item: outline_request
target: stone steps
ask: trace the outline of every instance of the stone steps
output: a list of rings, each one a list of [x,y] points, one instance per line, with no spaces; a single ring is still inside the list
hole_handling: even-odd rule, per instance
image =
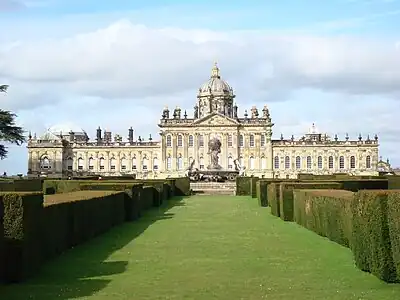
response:
[[[211,182],[195,182],[191,183],[191,189],[195,195],[235,195],[236,193],[236,183],[228,182],[223,183]]]

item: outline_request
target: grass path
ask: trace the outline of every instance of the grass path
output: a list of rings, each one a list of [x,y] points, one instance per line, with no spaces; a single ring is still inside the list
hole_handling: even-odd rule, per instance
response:
[[[37,277],[21,285],[0,287],[0,299],[36,299],[40,300],[71,299],[124,299],[128,300],[145,299],[221,299],[225,300],[248,299],[288,299],[292,300],[329,299],[345,300],[356,299],[399,299],[400,285],[388,285],[354,267],[352,255],[349,250],[292,223],[286,223],[270,215],[268,209],[258,207],[255,198],[227,196],[219,197],[195,196],[183,200],[169,209],[151,211],[138,222],[125,224],[88,243],[70,251],[48,264]]]

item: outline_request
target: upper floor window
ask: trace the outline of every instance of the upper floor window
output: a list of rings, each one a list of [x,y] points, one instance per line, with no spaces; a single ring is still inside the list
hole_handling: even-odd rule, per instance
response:
[[[280,165],[279,157],[277,156],[275,156],[274,159],[274,167],[275,169],[279,169]]]
[[[253,134],[252,133],[249,137],[249,145],[250,147],[254,147],[255,145],[255,138]]]
[[[177,145],[178,147],[182,147],[183,145],[183,137],[180,133],[177,138]]]
[[[355,169],[356,165],[355,158],[355,156],[351,156],[350,159],[350,167],[351,169]]]
[[[340,169],[344,169],[345,168],[344,161],[344,156],[340,156],[339,159],[339,167]]]
[[[334,160],[333,156],[329,156],[328,161],[328,165],[329,169],[333,169],[334,167]]]
[[[228,144],[228,147],[232,147],[233,145],[233,138],[231,134],[229,134],[228,137],[228,142],[227,140]]]
[[[203,135],[199,135],[198,137],[198,141],[199,147],[204,147],[204,136]]]
[[[194,145],[194,140],[193,135],[189,135],[189,142],[188,140],[189,147],[193,147]]]
[[[323,160],[322,156],[318,156],[317,160],[319,160],[317,162],[319,170],[320,169],[324,168],[323,167]]]
[[[244,145],[244,137],[241,133],[239,136],[239,147],[243,147]]]
[[[166,146],[168,147],[172,147],[172,139],[171,135],[167,135],[166,140]]]
[[[261,134],[260,141],[260,145],[261,147],[265,147],[265,134]]]
[[[301,169],[301,158],[302,157],[298,156],[296,158],[296,169]]]
[[[367,156],[366,159],[366,168],[371,168],[371,156]]]
[[[285,158],[285,169],[289,169],[290,167],[290,158],[291,157],[287,156]]]
[[[312,167],[312,160],[311,156],[307,156],[306,161],[307,167],[306,165],[307,169],[311,169]]]

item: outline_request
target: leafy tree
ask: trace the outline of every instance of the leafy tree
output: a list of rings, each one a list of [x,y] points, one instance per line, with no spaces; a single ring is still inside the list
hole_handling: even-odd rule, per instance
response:
[[[15,125],[15,119],[16,115],[12,112],[0,109],[0,142],[7,142],[16,144],[20,145],[25,142],[25,138],[23,134],[24,132],[21,127]],[[4,145],[0,144],[0,159],[6,158],[8,153],[7,149]],[[6,93],[9,85],[0,85],[0,93]]]

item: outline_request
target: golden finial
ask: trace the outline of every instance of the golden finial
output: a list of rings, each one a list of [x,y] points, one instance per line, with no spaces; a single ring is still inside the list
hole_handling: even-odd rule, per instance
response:
[[[220,75],[218,66],[217,62],[214,62],[214,67],[213,65],[211,77],[214,78],[220,78]]]

